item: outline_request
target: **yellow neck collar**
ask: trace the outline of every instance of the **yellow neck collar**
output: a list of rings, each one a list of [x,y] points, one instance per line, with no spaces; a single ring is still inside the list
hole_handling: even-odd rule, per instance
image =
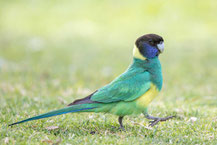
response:
[[[146,58],[142,55],[141,54],[139,51],[139,50],[135,44],[134,46],[133,53],[133,57],[138,59],[145,60]]]

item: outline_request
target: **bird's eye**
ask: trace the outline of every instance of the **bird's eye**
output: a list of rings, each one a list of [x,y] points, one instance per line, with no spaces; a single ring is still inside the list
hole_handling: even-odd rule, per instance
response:
[[[154,42],[152,40],[148,40],[149,44],[154,45]]]

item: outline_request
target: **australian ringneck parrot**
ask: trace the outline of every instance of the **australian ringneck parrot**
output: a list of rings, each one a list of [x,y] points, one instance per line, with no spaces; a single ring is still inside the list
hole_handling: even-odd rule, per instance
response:
[[[160,53],[162,53],[164,49],[164,41],[162,37],[158,35],[154,34],[148,34],[140,37],[136,40],[133,51],[133,61],[126,71],[107,85],[97,90],[88,96],[84,98],[76,100],[68,105],[68,106],[62,109],[57,110],[26,119],[9,125],[10,126],[34,120],[50,117],[68,113],[85,112],[92,112],[99,113],[97,112],[110,113],[119,116],[118,120],[120,125],[120,128],[124,130],[122,122],[123,117],[127,115],[138,114],[143,113],[147,119],[151,119],[150,124],[152,126],[156,125],[159,121],[165,121],[175,116],[171,116],[162,118],[150,116],[148,113],[147,108],[149,104],[158,94],[162,87],[163,80],[162,79],[161,65],[158,57]]]

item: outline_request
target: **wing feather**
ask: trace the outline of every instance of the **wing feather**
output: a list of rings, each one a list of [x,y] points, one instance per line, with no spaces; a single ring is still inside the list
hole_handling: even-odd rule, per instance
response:
[[[121,101],[132,101],[136,99],[142,95],[147,91],[149,90],[151,84],[150,80],[150,76],[149,72],[145,71],[140,72],[136,72],[132,71],[134,72],[126,72],[116,79],[109,84],[99,89],[96,93],[91,96],[91,100],[94,101],[105,103],[109,103]]]

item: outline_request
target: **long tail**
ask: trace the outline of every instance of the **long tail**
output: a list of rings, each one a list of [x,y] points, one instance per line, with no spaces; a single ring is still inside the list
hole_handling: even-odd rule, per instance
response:
[[[88,106],[84,107],[84,103],[83,105],[74,105],[67,107],[66,107],[62,109],[57,110],[46,113],[33,117],[27,119],[14,123],[13,123],[8,126],[11,126],[22,123],[34,120],[43,119],[41,118],[46,118],[59,115],[69,113],[78,112],[82,111],[80,112],[87,110],[85,111],[92,109],[97,108],[91,105],[92,106]]]

